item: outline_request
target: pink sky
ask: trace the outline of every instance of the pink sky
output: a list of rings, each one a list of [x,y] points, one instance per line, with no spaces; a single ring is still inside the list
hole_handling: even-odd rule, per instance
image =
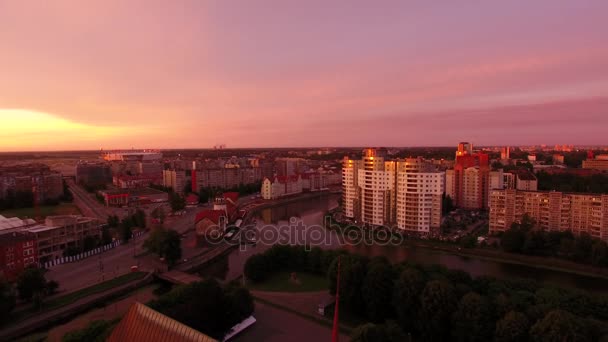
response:
[[[480,144],[605,144],[608,125],[608,1],[457,1],[445,2],[413,1],[201,1],[62,1],[0,0],[0,116],[13,122],[0,131],[0,151],[115,148],[206,148],[222,142],[230,147],[454,145],[462,139]]]

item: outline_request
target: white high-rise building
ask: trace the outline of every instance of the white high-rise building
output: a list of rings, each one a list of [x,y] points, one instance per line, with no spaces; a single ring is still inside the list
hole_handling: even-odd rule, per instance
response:
[[[434,229],[438,229],[441,223],[441,198],[444,192],[445,174],[434,170],[434,166],[420,158],[390,161],[385,160],[386,156],[385,149],[366,149],[362,160],[353,160],[345,158],[343,164],[343,206],[345,216],[361,222],[376,225],[394,225],[401,229],[423,233],[427,233]]]

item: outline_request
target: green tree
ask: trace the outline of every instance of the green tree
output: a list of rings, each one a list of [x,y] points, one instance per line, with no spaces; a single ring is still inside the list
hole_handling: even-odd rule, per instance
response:
[[[112,241],[112,236],[110,232],[110,230],[108,226],[103,226],[102,228],[101,241],[102,245],[106,245],[111,243]]]
[[[173,211],[177,211],[182,210],[185,208],[186,204],[185,198],[179,194],[177,193],[171,193],[170,196],[170,204]]]
[[[533,341],[544,342],[568,342],[589,341],[589,338],[585,330],[585,327],[580,318],[566,311],[560,310],[553,310],[546,315],[543,319],[534,324],[530,330],[530,336]]]
[[[224,290],[215,279],[201,281],[178,287],[148,304],[151,308],[160,312],[215,339],[222,340],[230,328],[241,321],[240,317],[249,316],[252,312],[240,311],[235,315],[233,301],[246,301],[246,303],[240,303],[240,308],[253,308],[253,299],[241,291],[246,291],[246,289],[236,291],[234,288]]]
[[[169,229],[166,234],[162,246],[162,253],[168,265],[171,266],[175,265],[176,262],[181,259],[182,253],[181,245],[181,241],[179,233],[173,229]]]
[[[605,241],[598,240],[593,243],[591,254],[591,263],[596,266],[608,266],[608,247]]]
[[[262,254],[255,254],[247,259],[245,263],[244,272],[245,278],[254,282],[260,282],[266,279],[272,267],[269,259],[266,255]]]
[[[15,295],[12,288],[10,284],[3,279],[0,279],[0,323],[7,322],[13,309],[15,308],[16,304],[16,300]]]
[[[391,265],[383,262],[371,262],[363,283],[362,292],[366,310],[367,316],[372,322],[379,323],[384,322],[386,318],[392,316],[391,303],[393,288],[393,273]]]
[[[528,332],[530,325],[529,321],[525,314],[515,311],[510,311],[500,320],[496,324],[496,328],[494,337],[496,342],[513,342],[526,341],[528,336]]]
[[[351,335],[351,342],[391,342],[388,335],[386,329],[382,326],[371,323],[367,323],[354,329]]]
[[[421,322],[423,329],[423,335],[425,340],[430,341],[444,341],[449,340],[450,324],[450,318],[456,307],[457,303],[457,299],[454,287],[447,281],[434,280],[427,283],[421,295]]]
[[[46,288],[46,283],[47,283],[42,270],[38,268],[32,267],[28,267],[20,274],[17,280],[17,289],[20,299],[28,301],[32,300],[36,296],[41,296],[44,292]]]
[[[504,232],[500,238],[500,244],[504,251],[512,253],[520,253],[523,249],[524,244],[526,236],[526,232],[517,226],[514,225],[508,230]]]
[[[452,317],[452,335],[455,341],[478,341],[483,342],[491,340],[494,328],[491,317],[492,313],[491,307],[486,299],[475,292],[470,292],[460,299],[457,310]]]
[[[159,224],[163,224],[165,219],[165,214],[163,209],[160,207],[158,208],[154,209],[151,214],[152,217],[156,219],[161,223]]]
[[[158,254],[159,257],[162,257],[163,251],[163,245],[166,238],[167,230],[163,228],[159,228],[157,229],[153,229],[148,238],[144,242],[143,247],[149,252],[153,253]]]
[[[342,303],[356,313],[364,315],[365,305],[362,294],[362,288],[366,273],[368,259],[358,255],[344,255],[340,257],[341,261],[340,278],[340,299]],[[337,278],[336,274],[338,262],[336,258],[329,269],[330,293],[336,294],[336,282]]]
[[[425,286],[425,281],[423,276],[420,271],[411,267],[406,267],[399,276],[394,288],[393,301],[393,305],[398,317],[398,322],[405,332],[414,332],[419,326],[415,323],[419,322],[417,313],[420,311],[420,303],[419,298]]]
[[[126,218],[121,221],[121,223],[119,229],[120,235],[123,242],[124,243],[128,243],[130,239],[131,239],[133,234],[132,231],[133,223],[131,219],[132,218]]]
[[[146,215],[144,211],[140,209],[137,209],[135,213],[133,215],[133,221],[135,226],[139,228],[144,229],[146,228]]]
[[[120,221],[117,215],[109,215],[107,219],[107,223],[109,227],[116,228],[119,226],[120,222]]]

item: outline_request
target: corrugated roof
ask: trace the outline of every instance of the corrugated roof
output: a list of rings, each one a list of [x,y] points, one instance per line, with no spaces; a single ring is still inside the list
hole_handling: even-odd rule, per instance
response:
[[[120,342],[124,341],[135,342],[176,341],[218,342],[216,340],[171,318],[160,313],[140,303],[134,303],[113,331],[107,341],[112,342]]]

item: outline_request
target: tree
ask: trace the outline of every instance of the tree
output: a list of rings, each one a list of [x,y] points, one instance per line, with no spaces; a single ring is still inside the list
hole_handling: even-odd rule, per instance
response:
[[[160,224],[163,224],[165,219],[165,214],[163,209],[161,208],[163,207],[158,207],[152,211],[151,216],[159,221]]]
[[[51,295],[56,293],[58,288],[59,288],[59,284],[57,281],[53,280],[49,281],[47,281],[45,288],[46,289],[46,293],[47,295]]]
[[[269,258],[263,254],[255,254],[247,259],[245,263],[244,270],[245,278],[254,282],[260,282],[266,279],[270,271],[271,267]]]
[[[371,323],[367,323],[354,329],[351,336],[351,342],[390,342],[386,329],[382,326]]]
[[[120,222],[120,221],[117,215],[109,215],[107,219],[107,223],[109,227],[116,228],[119,226]]]
[[[151,308],[160,312],[217,340],[222,340],[230,328],[241,321],[240,317],[252,315],[250,311],[253,307],[253,300],[251,296],[246,294],[248,290],[223,289],[215,279],[208,279],[201,282],[197,282],[178,287],[148,304]],[[239,304],[239,309],[234,306],[235,301],[245,301]],[[236,315],[234,309],[239,310]]]
[[[0,279],[0,324],[6,322],[9,318],[12,311],[16,305],[16,300],[15,295],[10,284],[3,279]]]
[[[530,330],[530,336],[533,341],[546,342],[588,341],[589,339],[588,335],[586,334],[585,327],[580,318],[564,310],[552,310],[543,319],[534,324]]]
[[[132,236],[133,235],[132,230],[133,223],[131,219],[130,218],[126,218],[121,221],[121,223],[119,229],[121,238],[124,243],[128,243]]]
[[[501,245],[504,251],[514,253],[518,253],[522,251],[525,241],[525,231],[517,226],[513,225],[510,229],[504,232],[501,237],[500,240]]]
[[[186,204],[185,198],[177,193],[171,193],[170,196],[170,204],[173,211],[177,211],[182,210],[185,208]]]
[[[362,294],[362,286],[365,278],[368,259],[358,255],[345,255],[341,256],[340,283],[340,300],[350,309],[359,314],[364,314],[365,306]],[[336,258],[329,269],[330,293],[335,294],[336,292],[337,269],[338,259]]]
[[[483,342],[491,340],[494,328],[491,318],[491,307],[485,298],[474,292],[469,292],[459,301],[458,308],[452,317],[452,335],[456,341],[478,341]]]
[[[443,215],[445,215],[451,212],[454,208],[453,199],[448,195],[444,193],[442,196],[442,211]]]
[[[79,342],[83,341],[92,342],[103,342],[108,338],[112,331],[114,324],[112,321],[100,320],[96,320],[89,323],[88,326],[83,329],[73,331],[66,333],[62,339],[62,342]]]
[[[525,314],[515,311],[510,311],[500,320],[496,323],[495,338],[495,342],[511,342],[526,341],[530,324],[528,319]]]
[[[112,241],[112,236],[111,234],[108,226],[103,226],[102,228],[101,241],[102,245],[106,245],[111,243]]]
[[[181,259],[182,253],[181,245],[181,241],[179,233],[173,229],[169,229],[166,234],[162,246],[162,253],[166,261],[169,266],[173,266],[177,261]]]
[[[89,251],[93,249],[97,246],[98,242],[97,243],[97,238],[93,236],[86,236],[83,240],[82,251],[87,252],[85,251]]]
[[[608,246],[604,241],[598,240],[592,245],[591,256],[591,264],[598,266],[608,266]]]
[[[391,300],[393,289],[393,273],[390,264],[379,262],[371,262],[364,280],[362,289],[363,299],[365,303],[366,312],[368,317],[372,322],[379,323],[384,322],[387,317],[392,316],[391,307]]]
[[[425,281],[420,271],[411,267],[406,267],[401,273],[394,287],[393,302],[394,308],[397,314],[399,324],[405,332],[413,332],[419,327],[415,324],[418,322],[417,316],[420,306],[419,297],[423,290],[425,285]]]
[[[44,292],[46,288],[46,280],[43,272],[41,269],[33,267],[28,267],[20,274],[17,280],[17,289],[20,299],[30,301],[36,296],[41,296]]]
[[[144,229],[146,228],[146,215],[144,211],[140,209],[137,209],[135,213],[133,215],[133,219],[132,219],[135,226],[139,228]]]
[[[163,228],[159,228],[157,229],[153,229],[151,233],[148,238],[144,242],[143,247],[149,252],[153,253],[158,254],[159,257],[162,257],[163,251],[163,245],[166,238],[167,230]]]
[[[423,329],[423,335],[425,340],[430,341],[442,341],[449,340],[450,324],[450,317],[456,306],[457,300],[454,288],[449,282],[437,280],[433,280],[428,282],[423,291],[421,297],[421,322]]]

